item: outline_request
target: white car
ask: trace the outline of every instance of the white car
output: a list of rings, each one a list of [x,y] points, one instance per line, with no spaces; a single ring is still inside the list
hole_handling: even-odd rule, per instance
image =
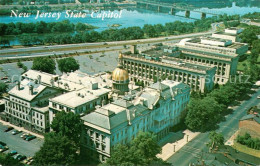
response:
[[[256,99],[260,99],[260,95],[256,97],[258,98]]]

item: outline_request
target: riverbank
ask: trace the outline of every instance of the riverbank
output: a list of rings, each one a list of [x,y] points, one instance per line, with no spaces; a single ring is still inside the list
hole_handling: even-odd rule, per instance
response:
[[[65,44],[88,43],[101,42],[120,41],[129,40],[150,38],[159,37],[163,36],[166,37],[173,35],[178,35],[190,33],[204,32],[209,30],[211,28],[211,24],[213,23],[241,19],[237,14],[233,16],[224,16],[206,18],[202,20],[198,20],[190,23],[178,21],[166,23],[165,25],[159,24],[152,25],[146,24],[141,28],[136,26],[132,27],[124,28],[117,29],[117,28],[108,29],[100,32],[94,31],[87,32],[82,29],[80,27],[85,25],[81,23],[77,23],[76,26],[69,21],[65,21],[52,23],[39,22],[33,23],[26,23],[6,24],[2,24],[7,27],[0,30],[0,34],[15,34],[18,32],[22,34],[22,38],[18,40],[20,45],[28,46],[35,45],[46,45]],[[31,32],[37,32],[41,34],[47,33],[60,32],[67,32],[63,35],[57,35],[53,34],[49,36],[42,38],[37,36],[33,37],[28,34]],[[3,40],[1,44],[4,46],[11,46],[10,41]],[[80,32],[74,35],[70,34],[75,30]],[[44,31],[41,30],[45,27]],[[83,30],[81,33],[80,30]]]

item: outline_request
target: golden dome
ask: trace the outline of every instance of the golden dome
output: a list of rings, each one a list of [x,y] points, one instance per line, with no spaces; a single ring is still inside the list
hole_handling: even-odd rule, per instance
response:
[[[129,80],[128,72],[122,68],[117,67],[112,73],[112,80],[115,81],[124,82]]]

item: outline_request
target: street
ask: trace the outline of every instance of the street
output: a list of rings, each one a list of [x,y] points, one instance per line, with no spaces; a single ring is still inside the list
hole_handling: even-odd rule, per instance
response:
[[[208,153],[208,148],[205,144],[209,142],[208,134],[209,136],[209,132],[205,132],[207,133],[202,133],[195,138],[167,160],[167,162],[174,164],[172,165],[181,166],[188,166],[190,162],[191,163],[196,161],[202,157],[204,153]],[[219,124],[219,129],[216,131],[222,133],[225,139],[225,141],[229,139],[238,129],[238,127],[239,119],[246,115],[246,110],[253,106],[257,105],[260,100],[256,98],[260,93],[260,89],[258,88],[257,92],[253,94],[249,100],[245,101],[242,102],[238,107],[234,109],[233,113],[226,116],[226,120],[220,123]]]
[[[211,34],[213,32],[203,32],[199,33],[196,33],[180,35],[175,36],[163,37],[146,39],[132,40],[123,41],[109,42],[88,43],[60,45],[46,46],[30,47],[20,48],[2,49],[0,54],[0,58],[11,58],[37,56],[47,56],[55,54],[58,55],[66,53],[66,54],[78,52],[78,53],[88,51],[90,51],[90,49],[102,50],[107,51],[106,49],[109,47],[114,49],[118,49],[118,46],[128,45],[135,44],[139,44],[137,45],[148,43],[155,43],[168,41],[173,40],[198,36],[207,35]],[[38,52],[38,54],[34,53]],[[67,51],[65,50],[68,49]]]
[[[8,153],[13,150],[17,151],[19,154],[27,156],[27,157],[34,156],[34,155],[40,148],[43,143],[43,139],[37,138],[30,141],[23,140],[20,136],[24,133],[20,133],[16,135],[12,135],[12,130],[8,132],[4,132],[4,131],[7,126],[4,126],[1,122],[0,124],[0,141],[6,143],[9,148],[10,149],[6,151],[3,153]]]

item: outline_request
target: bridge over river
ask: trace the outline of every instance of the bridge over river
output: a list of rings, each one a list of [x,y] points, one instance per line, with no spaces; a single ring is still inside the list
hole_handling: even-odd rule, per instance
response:
[[[192,7],[193,6],[178,6],[174,4],[158,2],[154,2],[142,0],[136,0],[136,3],[137,7],[149,9],[155,9],[159,12],[163,11],[162,10],[162,9],[169,10],[169,13],[173,15],[175,14],[176,10],[183,11],[185,11],[185,17],[190,17],[190,13],[191,11],[194,12],[201,13],[201,18],[206,18],[207,13],[208,14],[216,16],[220,14],[210,10],[205,11],[201,11],[200,9]]]

